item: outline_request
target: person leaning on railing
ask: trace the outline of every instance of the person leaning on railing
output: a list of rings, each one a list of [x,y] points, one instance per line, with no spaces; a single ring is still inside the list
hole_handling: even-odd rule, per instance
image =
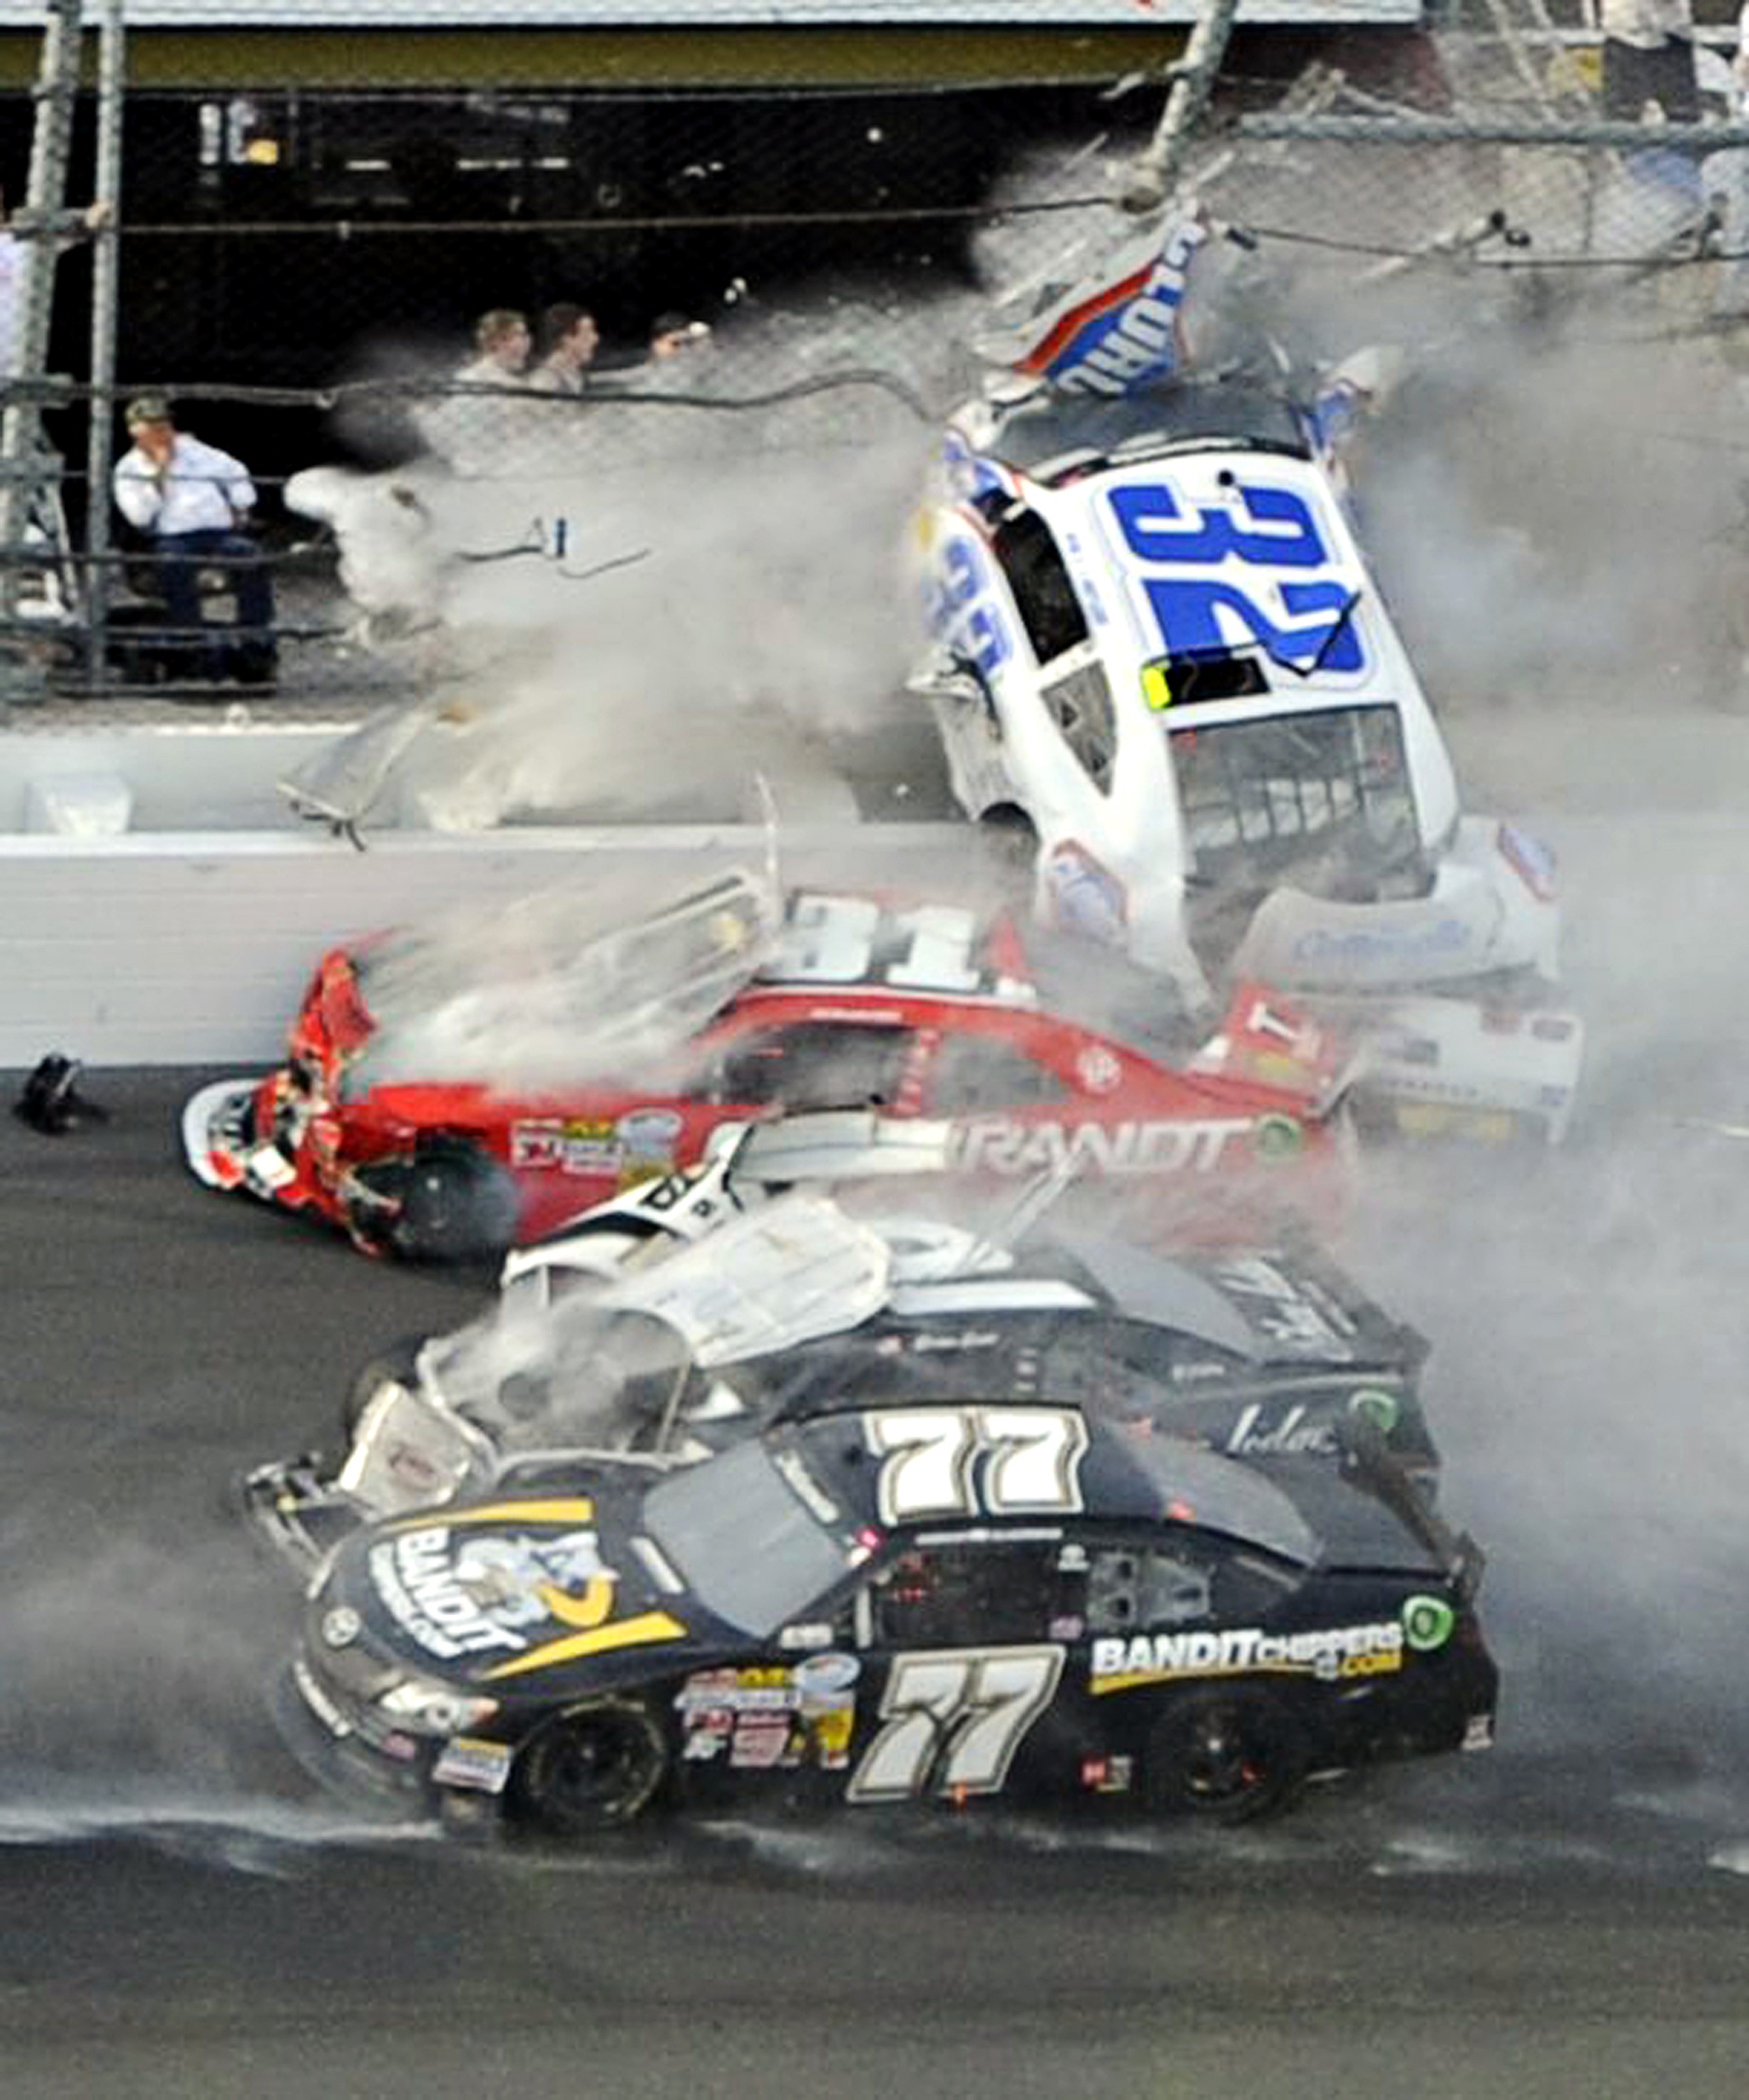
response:
[[[129,404],[125,420],[134,445],[113,470],[115,502],[132,525],[153,540],[170,627],[178,633],[178,655],[193,661],[194,675],[254,683],[271,683],[277,672],[272,580],[257,542],[241,530],[256,504],[256,488],[241,461],[176,428],[169,404],[158,396],[143,396]],[[221,562],[237,605],[237,626],[226,630],[204,622],[200,592],[200,568]]]
[[[581,395],[586,388],[588,368],[594,360],[600,340],[598,326],[589,310],[574,303],[562,302],[547,306],[542,319],[544,354],[529,375],[529,385],[534,391],[565,395]]]

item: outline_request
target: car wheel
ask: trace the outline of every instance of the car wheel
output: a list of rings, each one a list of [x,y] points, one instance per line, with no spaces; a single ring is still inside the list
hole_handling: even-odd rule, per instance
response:
[[[412,1159],[369,1173],[369,1184],[398,1206],[379,1232],[391,1252],[411,1261],[454,1262],[499,1257],[514,1244],[519,1206],[516,1185],[507,1170],[477,1145],[464,1140],[439,1140],[420,1145]]]
[[[1298,1792],[1308,1766],[1304,1731],[1279,1696],[1264,1690],[1239,1686],[1195,1693],[1177,1701],[1158,1721],[1148,1739],[1145,1778],[1149,1803],[1160,1812],[1189,1814],[1213,1822],[1237,1823],[1283,1809]]]
[[[984,863],[1000,881],[1019,889],[1031,885],[1038,854],[1038,833],[1029,816],[1015,804],[1002,804],[984,811],[977,821],[978,835]]]
[[[518,1754],[510,1775],[505,1806],[514,1816],[560,1837],[575,1838],[626,1824],[647,1806],[666,1773],[669,1756],[661,1728],[647,1706],[634,1700],[603,1699],[563,1712],[536,1731]]]
[[[409,1388],[415,1382],[417,1355],[424,1337],[413,1336],[395,1341],[371,1358],[358,1371],[341,1409],[341,1421],[348,1445],[369,1402],[384,1385],[393,1383]]]

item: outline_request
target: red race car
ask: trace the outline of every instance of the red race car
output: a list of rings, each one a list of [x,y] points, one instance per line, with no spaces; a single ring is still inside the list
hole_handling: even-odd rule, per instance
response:
[[[366,1250],[427,1259],[477,1259],[537,1238],[619,1188],[696,1160],[720,1124],[855,1107],[917,1164],[984,1183],[1098,1176],[1146,1196],[1146,1222],[1199,1229],[1296,1193],[1324,1208],[1340,1178],[1345,1046],[1281,997],[1243,984],[1218,1029],[1162,1011],[1163,987],[1084,947],[962,906],[796,891],[783,905],[769,885],[732,873],[634,923],[579,941],[536,968],[524,941],[500,937],[493,960],[459,971],[420,934],[390,934],[325,956],[292,1027],[287,1065],[259,1082],[221,1082],[194,1095],[182,1114],[186,1159],[203,1182],[333,1219]]]

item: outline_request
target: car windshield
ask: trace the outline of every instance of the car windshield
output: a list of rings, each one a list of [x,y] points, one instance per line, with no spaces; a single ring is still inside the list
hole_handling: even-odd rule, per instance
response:
[[[1373,879],[1419,860],[1420,836],[1398,710],[1372,704],[1170,730],[1170,748],[1195,875],[1224,887],[1267,888],[1290,875],[1313,891],[1338,887],[1357,873]]]
[[[849,1563],[844,1545],[812,1512],[782,1466],[800,1467],[800,1454],[789,1449],[774,1456],[763,1440],[740,1443],[711,1461],[675,1473],[648,1492],[643,1504],[643,1525],[707,1611],[752,1637],[763,1639],[809,1607],[844,1574]],[[826,1492],[803,1475],[815,1498]]]

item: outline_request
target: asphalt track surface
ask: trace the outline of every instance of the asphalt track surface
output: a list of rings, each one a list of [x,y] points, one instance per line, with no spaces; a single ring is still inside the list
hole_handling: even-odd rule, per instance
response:
[[[1740,904],[1749,867],[1731,780],[1658,789],[1642,766],[1562,794],[1566,759],[1553,744],[1519,786],[1548,807],[1568,865],[1573,986],[1593,1028],[1585,1117],[1562,1156],[1419,1154],[1372,1164],[1343,1257],[1435,1343],[1427,1396],[1446,1455],[1446,1504],[1490,1549],[1484,1608],[1506,1678],[1499,1749],[1320,1792],[1279,1824],[1228,1835],[967,1812],[876,1823],[787,1819],[649,1830],[584,1854],[457,1844],[317,1795],[281,1750],[265,1714],[264,1683],[290,1638],[296,1599],[246,1539],[228,1500],[240,1469],[322,1438],[355,1366],[389,1338],[460,1321],[481,1301],[480,1281],[370,1265],[321,1230],[196,1186],[178,1159],[176,1109],[202,1073],[94,1073],[86,1084],[112,1119],[53,1140],[0,1116],[0,2094],[37,2095],[609,2093],[1139,2095],[1730,2095],[1749,2087],[1749,1684],[1742,1668],[1747,1145],[1707,1124],[1740,1121]]]

